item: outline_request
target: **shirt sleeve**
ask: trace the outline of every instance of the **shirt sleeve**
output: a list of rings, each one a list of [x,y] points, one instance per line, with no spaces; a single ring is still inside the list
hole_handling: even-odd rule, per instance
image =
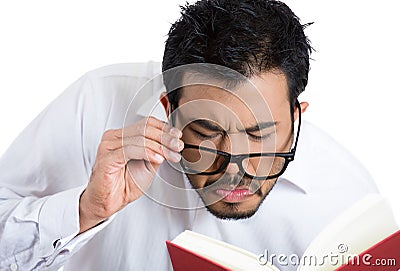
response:
[[[57,270],[70,257],[89,241],[94,235],[109,224],[114,216],[93,228],[79,235],[79,199],[86,186],[91,174],[100,141],[105,129],[118,129],[131,124],[141,118],[135,113],[143,103],[163,87],[161,79],[148,82],[159,70],[159,63],[151,63],[132,63],[107,66],[88,73],[76,81],[42,111],[19,135],[0,159],[0,270]]]
[[[79,199],[86,186],[90,176],[92,164],[96,155],[95,151],[105,128],[107,116],[107,110],[101,110],[108,105],[100,98],[93,94],[92,82],[89,75],[85,75],[73,84],[40,113],[20,134],[0,159],[0,270],[56,270],[73,252],[84,244],[96,233],[107,225],[109,220],[82,234],[78,235],[79,230]]]

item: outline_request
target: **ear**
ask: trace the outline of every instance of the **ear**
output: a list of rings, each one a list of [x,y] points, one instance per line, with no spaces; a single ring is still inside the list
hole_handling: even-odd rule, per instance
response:
[[[168,99],[167,93],[166,92],[162,92],[160,95],[159,99],[164,108],[164,109],[166,113],[167,117],[169,117],[170,109],[170,103]]]
[[[301,110],[301,114],[304,114],[306,111],[309,105],[309,103],[307,102],[301,102],[300,105]],[[296,108],[294,116],[294,119],[297,120],[298,118],[298,108]]]

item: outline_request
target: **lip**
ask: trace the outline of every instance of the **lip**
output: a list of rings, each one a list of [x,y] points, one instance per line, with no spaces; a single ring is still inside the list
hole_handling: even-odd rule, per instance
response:
[[[233,189],[225,189],[221,188],[217,189],[214,191],[218,196],[222,198],[222,200],[226,202],[233,203],[241,202],[248,199],[250,197],[254,195],[254,193],[252,193],[246,188],[241,188],[239,187],[232,190]]]

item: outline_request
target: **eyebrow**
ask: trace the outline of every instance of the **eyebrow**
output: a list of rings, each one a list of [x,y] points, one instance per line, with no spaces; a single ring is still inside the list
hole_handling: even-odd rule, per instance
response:
[[[250,132],[254,132],[261,131],[261,130],[275,126],[279,124],[279,122],[269,121],[271,122],[263,122],[259,123],[254,126],[247,128],[243,130],[244,129],[240,130],[239,128],[240,133],[244,131],[248,133]]]
[[[200,126],[208,130],[210,130],[216,132],[225,132],[225,131],[221,126],[214,124],[210,121],[202,119],[196,119],[198,120],[192,119],[191,118],[190,122]]]
[[[191,120],[191,122],[204,128],[211,131],[218,132],[225,132],[225,130],[221,126],[217,125],[210,121],[202,119],[198,119],[200,120]],[[275,126],[279,124],[279,122],[275,122],[271,121],[269,122],[262,122],[248,128],[244,129],[239,129],[240,132],[244,132],[249,133],[258,131]]]

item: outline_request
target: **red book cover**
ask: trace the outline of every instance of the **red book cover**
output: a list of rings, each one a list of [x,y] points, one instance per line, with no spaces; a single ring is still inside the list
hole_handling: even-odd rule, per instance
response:
[[[231,270],[204,257],[186,249],[171,242],[167,240],[166,243],[174,271],[205,271],[203,270],[212,271],[228,271]]]
[[[400,230],[399,230],[376,244],[351,260],[346,264],[335,270],[337,271],[396,271],[400,270]]]

